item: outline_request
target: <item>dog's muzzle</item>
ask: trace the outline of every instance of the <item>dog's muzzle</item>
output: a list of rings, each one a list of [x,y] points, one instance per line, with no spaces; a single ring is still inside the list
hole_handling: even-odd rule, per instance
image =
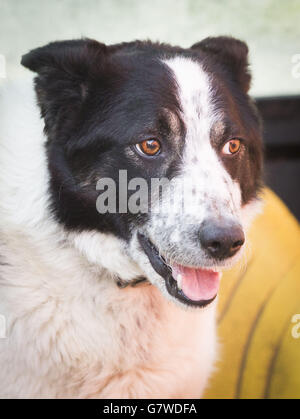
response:
[[[216,298],[217,292],[210,298],[204,298],[194,299],[194,294],[197,298],[197,292],[192,290],[186,292],[182,291],[180,277],[181,276],[180,269],[172,268],[166,264],[165,260],[159,253],[157,249],[147,237],[140,233],[138,235],[139,243],[147,256],[154,270],[164,279],[167,291],[173,297],[177,299],[186,305],[197,307],[204,307],[211,303]],[[213,271],[198,269],[198,274],[200,270],[203,276],[213,276],[212,280],[216,285],[219,281],[219,273]],[[199,292],[198,296],[200,296]]]

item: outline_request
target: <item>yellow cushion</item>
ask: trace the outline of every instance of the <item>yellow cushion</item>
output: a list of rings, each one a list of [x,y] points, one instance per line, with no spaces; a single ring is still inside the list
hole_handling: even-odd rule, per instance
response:
[[[220,358],[215,372],[209,384],[205,397],[210,398],[300,398],[300,338],[295,337],[295,325],[292,321],[293,316],[300,313],[300,231],[298,222],[274,193],[265,189],[263,196],[265,203],[264,211],[255,221],[249,233],[250,251],[244,266],[237,267],[223,275],[219,304],[218,324],[220,343]]]

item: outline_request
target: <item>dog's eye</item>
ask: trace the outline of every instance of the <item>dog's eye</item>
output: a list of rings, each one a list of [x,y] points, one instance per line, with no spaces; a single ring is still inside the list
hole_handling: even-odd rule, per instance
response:
[[[161,149],[161,145],[159,141],[155,139],[148,139],[150,140],[145,140],[140,143],[136,144],[135,146],[139,153],[143,155],[152,156],[158,155]]]
[[[240,150],[241,142],[239,139],[233,139],[226,142],[226,143],[223,147],[222,152],[223,154],[230,155],[235,154]]]

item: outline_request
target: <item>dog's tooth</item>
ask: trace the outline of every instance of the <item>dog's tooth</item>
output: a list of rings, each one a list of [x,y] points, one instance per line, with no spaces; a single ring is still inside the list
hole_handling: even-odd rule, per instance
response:
[[[177,286],[180,291],[182,288],[182,275],[180,274],[178,274],[176,279],[177,283]]]

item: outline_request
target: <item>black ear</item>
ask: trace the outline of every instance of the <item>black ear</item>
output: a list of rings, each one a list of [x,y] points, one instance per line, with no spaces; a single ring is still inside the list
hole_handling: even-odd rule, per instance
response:
[[[23,56],[21,62],[23,66],[37,73],[35,80],[35,84],[38,100],[45,123],[46,132],[49,134],[61,126],[67,131],[67,124],[71,125],[74,122],[88,91],[89,82],[99,76],[103,68],[107,51],[107,47],[103,44],[91,39],[79,39],[81,40],[62,41],[54,42],[42,47],[33,50]]]
[[[234,79],[246,93],[249,89],[251,80],[251,76],[248,70],[248,47],[244,42],[232,37],[221,36],[219,37],[209,37],[193,45],[190,49],[198,49],[211,54],[224,66],[230,71]]]
[[[101,60],[107,49],[105,45],[95,40],[89,39],[81,39],[77,40],[73,40],[52,42],[45,46],[31,50],[30,52],[22,56],[21,64],[28,69],[37,73],[45,71],[58,70],[64,71],[71,76],[84,77],[96,66],[96,67],[100,65],[102,61]]]

